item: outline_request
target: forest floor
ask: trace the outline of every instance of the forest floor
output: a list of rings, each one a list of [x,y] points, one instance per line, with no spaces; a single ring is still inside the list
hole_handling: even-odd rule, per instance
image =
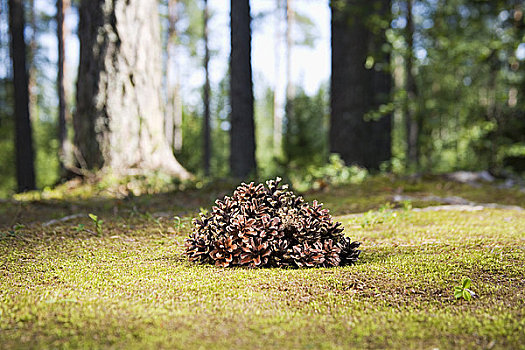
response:
[[[185,260],[183,243],[191,228],[191,219],[201,207],[209,208],[214,199],[231,191],[231,184],[209,185],[200,189],[117,199],[105,194],[92,197],[71,191],[68,195],[35,194],[0,202],[0,348],[81,348],[258,349],[441,348],[524,349],[525,339],[525,212],[525,190],[499,188],[495,184],[467,185],[436,178],[411,181],[379,176],[358,184],[305,194],[307,200],[319,199],[344,224],[346,235],[362,243],[362,254],[357,265],[340,268],[306,269],[226,269],[192,264]],[[454,298],[454,287],[460,285],[463,278],[472,279],[471,289],[478,297],[468,301]],[[96,214],[102,221],[98,231],[88,214]]]

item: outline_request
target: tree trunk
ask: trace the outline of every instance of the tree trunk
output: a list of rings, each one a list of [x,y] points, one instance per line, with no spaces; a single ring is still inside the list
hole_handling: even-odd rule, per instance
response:
[[[16,173],[18,188],[18,192],[21,192],[35,189],[34,154],[33,149],[32,132],[29,109],[28,75],[26,68],[26,48],[24,38],[24,32],[25,24],[23,4],[22,0],[9,0],[9,27],[11,39],[11,54],[13,69],[13,73],[15,104],[15,138],[16,160]]]
[[[166,71],[167,81],[167,107],[165,113],[165,131],[169,146],[176,151],[180,151],[182,147],[182,103],[180,93],[180,70],[178,66],[178,49],[176,24],[179,18],[177,6],[178,0],[168,0],[168,19],[169,23],[168,30],[167,55],[167,67]]]
[[[292,6],[292,0],[286,0],[286,75],[285,73],[286,81],[286,95],[285,114],[288,121],[287,125],[291,124],[290,120],[293,118],[293,104],[295,96],[295,87],[292,81],[292,55],[294,42],[293,41],[293,27],[295,15]]]
[[[58,110],[58,129],[59,151],[59,160],[61,176],[62,178],[66,178],[70,174],[70,170],[74,165],[72,150],[72,146],[69,141],[67,135],[67,125],[71,118],[69,115],[67,105],[67,97],[65,85],[66,68],[65,59],[65,37],[66,37],[64,21],[66,11],[69,6],[69,0],[57,0],[56,7],[57,11],[56,16],[58,49],[57,92],[59,105]]]
[[[382,105],[388,104],[391,100],[391,95],[393,83],[391,68],[391,58],[389,50],[385,52],[384,47],[388,41],[386,37],[386,28],[375,28],[372,32],[378,31],[373,35],[372,48],[372,52],[377,62],[372,69],[374,76],[374,85],[371,92],[374,97],[373,103],[371,109],[376,110]],[[384,162],[391,160],[392,154],[392,115],[389,113],[381,116],[379,120],[370,122],[371,132],[371,148],[373,148],[375,156],[371,168],[376,169]],[[371,4],[374,8],[383,19],[387,18],[387,23],[391,23],[391,0],[377,0]]]
[[[383,117],[377,121],[365,121],[364,116],[370,111],[376,109],[379,105],[388,101],[391,85],[390,74],[381,70],[379,65],[388,65],[389,57],[382,57],[376,53],[384,41],[384,30],[374,36],[373,31],[367,25],[367,17],[379,10],[374,7],[374,2],[364,1],[357,1],[331,0],[332,16],[332,57],[330,149],[334,153],[338,153],[347,165],[356,164],[371,169],[378,169],[381,163],[390,159],[391,153],[391,119],[389,115]],[[379,13],[385,12],[390,9],[389,1],[380,1]],[[368,55],[372,55],[376,59],[375,67],[365,67]]]
[[[29,101],[29,112],[31,120],[33,123],[37,120],[38,110],[38,97],[37,74],[36,59],[38,47],[36,37],[36,33],[38,32],[36,22],[36,14],[35,1],[31,0],[29,2],[29,26],[31,29],[31,35],[29,40],[28,51],[28,79]]]
[[[209,176],[210,172],[211,146],[210,123],[210,90],[209,67],[209,62],[210,58],[208,36],[208,26],[209,16],[208,1],[204,0],[204,13],[203,28],[205,51],[204,61],[205,81],[203,95],[204,108],[203,129],[203,142],[204,148],[203,153],[204,169],[205,175]]]
[[[82,0],[80,6],[79,36],[80,40],[80,60],[77,87],[77,109],[74,120],[75,140],[81,157],[80,164],[84,163],[89,170],[105,167],[119,174],[145,170],[159,171],[185,179],[192,177],[175,159],[166,140],[163,127],[164,117],[161,108],[161,50],[157,2],[153,0]]]
[[[230,153],[230,166],[233,176],[239,178],[245,178],[256,171],[254,114],[252,80],[251,57],[251,46],[250,9],[249,0],[231,0],[231,43],[230,70],[231,74],[230,85],[231,106]]]
[[[284,96],[281,84],[282,80],[281,79],[282,74],[281,69],[281,56],[282,22],[281,24],[282,16],[281,12],[283,8],[282,4],[282,0],[276,0],[276,7],[274,47],[274,58],[275,60],[274,65],[275,69],[274,76],[273,116],[273,146],[274,156],[279,157],[282,153],[283,124],[284,108],[284,104],[283,100]]]
[[[412,9],[413,0],[407,0],[406,3],[407,8],[406,17],[407,22],[405,31],[407,46],[407,51],[405,57],[405,81],[406,99],[404,109],[407,148],[406,153],[406,164],[408,169],[413,169],[417,171],[419,167],[419,126],[416,114],[414,110],[414,105],[417,94],[414,76],[412,71],[413,67],[413,59],[414,43],[413,45],[414,27]]]

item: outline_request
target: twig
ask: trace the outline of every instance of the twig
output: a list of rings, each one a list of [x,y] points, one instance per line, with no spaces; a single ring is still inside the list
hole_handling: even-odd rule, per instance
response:
[[[75,214],[63,217],[59,219],[54,219],[49,221],[42,224],[42,226],[49,226],[57,223],[66,221],[77,218],[81,217],[85,217],[88,215],[84,213],[78,213],[76,214]]]

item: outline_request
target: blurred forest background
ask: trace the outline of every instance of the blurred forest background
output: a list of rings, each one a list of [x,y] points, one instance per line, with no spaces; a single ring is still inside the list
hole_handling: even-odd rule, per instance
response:
[[[524,175],[525,169],[525,33],[524,4],[519,0],[386,0],[382,1],[304,0],[253,0],[251,13],[249,1],[209,1],[231,15],[231,22],[214,20],[220,13],[205,0],[78,1],[60,0],[0,0],[0,197],[6,197],[21,191],[51,187],[74,176],[94,177],[101,168],[122,176],[156,177],[159,171],[179,179],[266,178],[283,175],[299,190],[360,180],[370,172],[391,172],[401,174],[441,173],[462,170],[488,170],[494,176]],[[291,75],[300,47],[318,48],[320,21],[301,10],[313,2],[324,4],[331,14],[331,78],[319,84],[315,92],[309,91]],[[250,57],[252,33],[264,28],[274,35],[267,53],[275,67],[272,79],[253,79]],[[218,51],[222,39],[231,47],[230,64]],[[223,26],[231,26],[231,37],[219,39],[214,32],[230,33]],[[260,11],[252,11],[255,3],[265,2]],[[66,61],[70,57],[79,57],[78,64]],[[71,37],[78,37],[79,46],[73,46]],[[209,79],[222,73],[220,80]]]

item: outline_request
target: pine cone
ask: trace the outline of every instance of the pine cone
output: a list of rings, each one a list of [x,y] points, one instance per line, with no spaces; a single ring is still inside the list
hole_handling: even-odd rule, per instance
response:
[[[345,237],[340,222],[334,222],[328,210],[322,208],[322,204],[315,201],[310,205],[304,202],[302,197],[294,195],[286,185],[280,186],[281,178],[266,181],[266,187],[262,184],[242,184],[236,189],[231,197],[226,196],[223,200],[217,200],[210,214],[200,214],[200,218],[193,221],[193,231],[186,240],[186,254],[191,262],[213,263],[217,266],[227,267],[236,266],[261,267],[324,267],[350,265],[356,262],[360,252],[357,248],[360,244]]]

